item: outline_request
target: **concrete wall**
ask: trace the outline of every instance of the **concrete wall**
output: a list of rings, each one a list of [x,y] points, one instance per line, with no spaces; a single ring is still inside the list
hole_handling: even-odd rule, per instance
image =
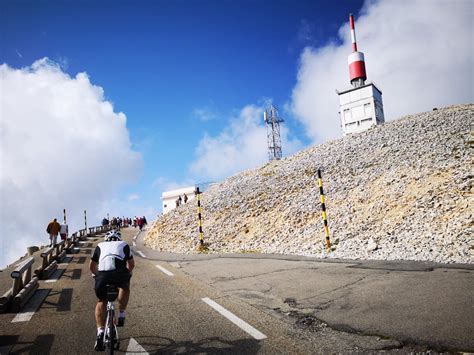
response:
[[[185,193],[188,198],[188,203],[196,197],[194,193],[196,186],[190,186],[184,188],[168,191],[162,193],[162,201],[163,215],[176,208],[176,201],[180,195],[182,199],[183,199]],[[184,204],[184,200],[182,200],[183,205]]]

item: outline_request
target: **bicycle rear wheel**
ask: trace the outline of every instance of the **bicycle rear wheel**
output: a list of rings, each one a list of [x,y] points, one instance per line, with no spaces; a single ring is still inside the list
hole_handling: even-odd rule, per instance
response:
[[[105,351],[107,355],[110,355],[114,354],[116,340],[117,337],[115,329],[114,320],[114,314],[113,309],[111,312],[110,310],[107,318],[106,331]]]
[[[114,354],[115,346],[115,335],[114,337],[113,333],[109,333],[110,335],[108,340],[105,345],[105,353],[108,355],[112,355]]]

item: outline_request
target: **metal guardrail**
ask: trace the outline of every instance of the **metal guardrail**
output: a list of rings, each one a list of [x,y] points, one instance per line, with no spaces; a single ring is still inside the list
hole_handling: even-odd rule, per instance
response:
[[[40,254],[43,259],[42,258],[42,263],[41,267],[35,270],[35,274],[41,279],[47,279],[57,268],[57,262],[54,257],[54,252],[55,248],[53,247],[49,247]]]
[[[29,257],[22,262],[10,273],[13,280],[13,285],[0,299],[0,309],[5,312],[11,305],[12,311],[17,311],[21,309],[31,297],[39,286],[38,283],[38,277],[32,277],[32,266],[34,262],[34,257]]]
[[[32,278],[32,268],[34,261],[34,257],[30,257],[21,262],[11,273],[13,284],[11,288],[0,297],[0,312],[5,312],[11,309],[12,311],[17,312],[24,306],[39,287],[38,279],[48,279],[57,268],[59,262],[66,256],[67,250],[70,250],[79,240],[111,230],[113,226],[107,225],[103,226],[91,227],[87,229],[83,229],[71,234],[70,238],[63,240],[57,244],[42,251],[40,255],[42,259],[42,265],[33,272],[37,275]]]

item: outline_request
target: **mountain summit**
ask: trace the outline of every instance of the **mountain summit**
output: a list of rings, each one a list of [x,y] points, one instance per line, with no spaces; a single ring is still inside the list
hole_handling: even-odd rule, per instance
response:
[[[288,158],[268,163],[257,169],[245,171],[209,188],[201,197],[204,239],[211,253],[234,253],[249,252],[303,255],[327,258],[408,260],[466,263],[474,263],[473,182],[472,163],[474,104],[447,107],[400,118],[364,132],[308,148]],[[149,247],[167,252],[194,253],[199,242],[196,201],[192,201],[157,219],[145,237],[145,244]],[[332,250],[325,249],[317,173],[319,167],[322,172]]]

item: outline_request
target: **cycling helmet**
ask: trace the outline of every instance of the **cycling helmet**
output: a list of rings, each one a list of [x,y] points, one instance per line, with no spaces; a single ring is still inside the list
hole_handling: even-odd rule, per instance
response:
[[[121,234],[119,231],[113,230],[108,232],[107,232],[104,238],[105,241],[121,241],[122,239]]]

